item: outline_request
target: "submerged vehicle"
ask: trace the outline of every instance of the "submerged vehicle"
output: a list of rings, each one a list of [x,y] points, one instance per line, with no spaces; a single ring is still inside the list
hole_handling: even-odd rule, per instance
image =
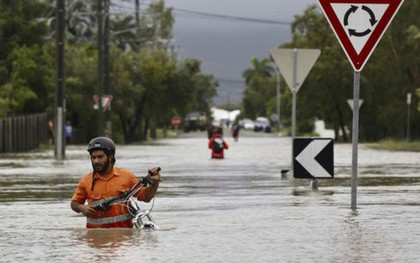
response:
[[[255,131],[259,132],[257,131],[267,132],[267,133],[271,132],[271,125],[269,119],[265,117],[257,117],[255,121],[254,120],[255,125],[254,130]]]
[[[204,116],[201,112],[195,111],[186,115],[184,125],[184,130],[185,132],[194,131],[204,131],[206,128],[207,119],[205,115]]]

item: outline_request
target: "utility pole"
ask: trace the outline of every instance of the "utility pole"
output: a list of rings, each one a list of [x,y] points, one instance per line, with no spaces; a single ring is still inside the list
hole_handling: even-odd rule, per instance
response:
[[[57,160],[62,160],[65,154],[64,138],[63,133],[64,122],[63,121],[65,85],[64,70],[64,58],[65,30],[65,0],[56,0],[56,13],[57,20],[56,39],[56,72],[57,76],[56,89],[56,109],[55,120],[56,118],[55,127],[55,155]]]
[[[140,55],[141,49],[140,28],[140,0],[135,0],[135,36],[136,52],[136,56],[134,64],[134,71],[136,72],[135,77],[135,81],[138,82],[140,81],[139,77],[140,67]],[[143,139],[147,137],[147,131],[144,131],[144,127],[147,127],[147,123],[141,115],[139,116],[140,132],[141,130],[140,135]],[[138,106],[142,107],[142,104]]]
[[[109,14],[110,0],[105,0],[105,23],[104,28],[105,26],[104,37],[104,62],[105,66],[104,87],[104,94],[110,97],[111,93],[110,68],[109,42],[110,31]],[[104,114],[105,116],[105,126],[104,135],[110,137],[111,137],[112,133],[111,113],[111,109],[109,105],[105,110]]]
[[[98,26],[97,35],[97,39],[98,59],[97,63],[98,63],[98,90],[98,106],[97,127],[97,131],[98,135],[104,135],[104,114],[102,104],[102,98],[104,86],[103,87],[104,80],[103,71],[104,73],[103,53],[104,55],[103,32],[103,0],[98,0],[97,13]]]
[[[137,47],[136,54],[137,54],[136,61],[136,66],[139,66],[140,54],[141,47],[140,34],[140,0],[135,0],[135,18],[136,24],[135,28],[136,30],[135,35],[135,39]]]

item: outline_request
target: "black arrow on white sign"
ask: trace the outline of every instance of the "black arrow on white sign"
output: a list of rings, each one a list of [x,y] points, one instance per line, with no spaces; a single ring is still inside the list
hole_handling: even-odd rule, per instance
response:
[[[311,178],[320,179],[329,179],[334,177],[333,147],[333,140],[329,138],[296,138],[293,144],[294,162],[294,166],[293,170],[294,178],[303,178],[307,179]]]

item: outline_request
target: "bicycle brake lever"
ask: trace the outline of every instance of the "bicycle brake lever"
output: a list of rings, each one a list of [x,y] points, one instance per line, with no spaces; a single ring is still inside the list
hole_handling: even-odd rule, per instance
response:
[[[141,181],[141,183],[143,186],[147,186],[150,185],[150,181],[145,177],[143,177]]]

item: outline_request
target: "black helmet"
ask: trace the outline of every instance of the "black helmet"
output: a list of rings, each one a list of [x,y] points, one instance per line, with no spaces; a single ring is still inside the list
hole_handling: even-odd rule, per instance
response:
[[[98,149],[106,150],[108,153],[114,156],[115,156],[116,148],[114,142],[110,139],[106,137],[96,137],[89,142],[87,150],[91,155],[92,153],[92,151]]]

